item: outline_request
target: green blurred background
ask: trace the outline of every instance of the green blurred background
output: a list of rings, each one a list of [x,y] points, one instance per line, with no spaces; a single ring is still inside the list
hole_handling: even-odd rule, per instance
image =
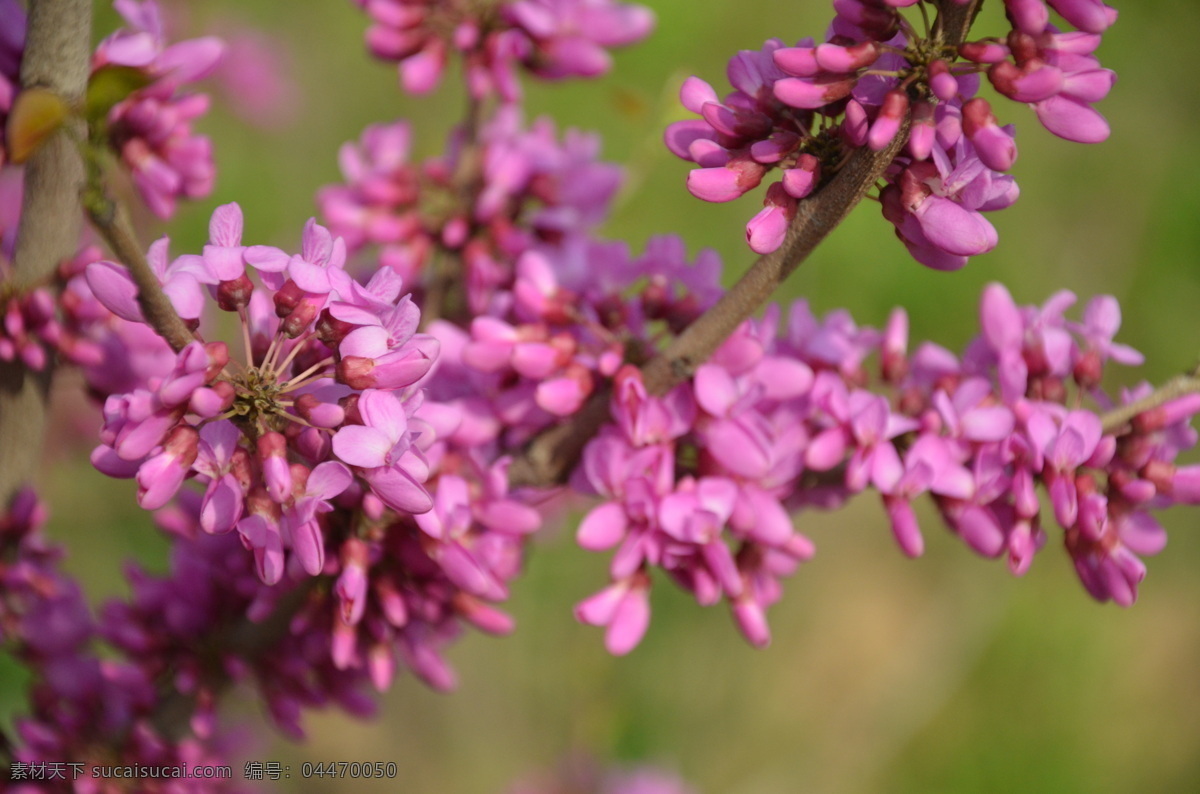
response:
[[[701,609],[664,581],[654,590],[652,630],[629,658],[608,657],[599,630],[576,625],[570,607],[605,583],[606,558],[574,549],[569,531],[547,536],[536,547],[509,603],[519,629],[505,640],[469,635],[449,653],[462,678],[456,694],[439,696],[406,676],[384,697],[380,719],[361,723],[334,712],[310,715],[311,741],[298,747],[257,728],[249,757],[292,764],[291,792],[350,791],[345,783],[296,780],[301,761],[388,760],[398,763],[403,782],[366,790],[471,794],[501,791],[513,780],[581,752],[613,764],[659,763],[680,773],[706,794],[812,792],[1200,792],[1200,514],[1180,509],[1165,516],[1172,542],[1151,567],[1135,609],[1096,605],[1083,591],[1055,536],[1024,579],[1011,578],[1002,562],[978,559],[926,513],[927,555],[913,562],[898,554],[879,505],[866,498],[837,514],[804,514],[797,523],[818,545],[818,556],[787,583],[784,601],[770,611],[773,646],[757,652],[741,642],[724,608]],[[1200,5],[1169,0],[1126,2],[1099,55],[1121,78],[1102,108],[1114,128],[1110,140],[1094,147],[1067,143],[1044,132],[1028,108],[999,103],[998,115],[1019,129],[1021,201],[992,218],[1002,237],[998,249],[955,274],[931,272],[910,260],[874,204],[864,204],[794,276],[784,297],[806,296],[820,312],[846,306],[862,324],[881,325],[892,305],[908,307],[914,340],[930,338],[956,349],[975,333],[978,295],[986,282],[1003,281],[1021,303],[1041,302],[1057,289],[1117,295],[1126,313],[1121,339],[1146,353],[1149,362],[1137,376],[1157,383],[1195,363],[1200,345],[1200,284],[1199,88],[1191,81]],[[419,155],[433,154],[463,100],[457,90],[421,100],[401,95],[393,67],[369,60],[360,42],[367,20],[349,1],[221,0],[175,5],[187,34],[233,25],[257,26],[285,46],[303,102],[292,123],[272,130],[252,129],[219,106],[204,125],[215,141],[220,173],[216,195],[185,210],[171,229],[175,252],[198,250],[213,206],[236,199],[247,212],[247,241],[295,246],[318,186],[338,179],[335,150],[373,121],[412,118]],[[659,29],[648,42],[617,54],[617,69],[605,79],[529,88],[529,113],[603,133],[605,158],[629,165],[629,186],[603,233],[639,248],[649,235],[678,232],[690,246],[719,249],[732,279],[751,259],[741,232],[756,202],[704,205],[683,190],[686,167],[660,145],[661,128],[683,114],[674,98],[681,79],[695,73],[725,91],[724,64],[734,50],[822,33],[832,14],[828,1],[653,2]],[[130,484],[106,481],[64,439],[86,446],[94,425],[67,423],[52,442],[45,480],[55,517],[49,532],[71,544],[71,566],[98,599],[123,593],[118,561],[131,555],[161,567],[164,547],[135,505]],[[976,31],[1002,31],[1000,0],[989,0]],[[15,671],[4,675],[10,693],[22,680]],[[249,703],[239,708],[251,720],[261,719]]]

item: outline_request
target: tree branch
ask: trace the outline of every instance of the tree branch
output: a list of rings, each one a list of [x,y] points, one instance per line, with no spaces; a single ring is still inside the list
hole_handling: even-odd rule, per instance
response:
[[[82,120],[70,120],[39,147],[25,166],[23,199],[14,255],[13,283],[18,289],[43,280],[77,249],[80,227],[79,194],[84,182],[84,170],[74,142],[87,136]],[[45,88],[57,94],[72,108],[81,106],[86,89],[90,60],[91,0],[32,0],[20,73],[22,88]],[[0,511],[6,507],[18,488],[30,479],[38,461],[51,376],[50,364],[44,372],[31,372],[15,362],[0,365]]]
[[[124,207],[107,196],[97,183],[101,179],[98,173],[93,174],[85,196],[84,206],[92,223],[105,239],[119,261],[127,266],[138,289],[137,300],[146,321],[177,353],[196,338],[178,314],[163,290],[159,281],[147,261]]]
[[[848,215],[879,179],[908,139],[908,119],[893,142],[882,152],[858,149],[843,167],[819,192],[800,202],[782,247],[760,258],[715,305],[687,327],[669,346],[641,370],[648,392],[661,395],[688,378],[744,320],[750,317],[766,302],[774,291]],[[508,469],[513,485],[550,485],[564,482],[590,439],[608,419],[609,389],[601,389],[573,418],[538,435]],[[941,0],[937,25],[945,45],[956,46],[965,40],[983,0],[972,0],[962,6],[952,0]]]
[[[688,378],[744,320],[753,315],[776,289],[841,222],[875,184],[907,139],[907,125],[888,148],[878,153],[859,148],[832,180],[814,195],[800,202],[782,247],[759,258],[728,292],[710,309],[691,323],[667,348],[641,369],[648,392],[661,395]],[[540,434],[508,470],[513,485],[549,485],[563,482],[579,458],[586,443],[609,418],[609,390],[597,391],[582,410],[568,421]]]
[[[939,14],[934,27],[941,32],[943,41],[952,47],[965,42],[977,15],[982,6],[983,0],[970,0],[962,5],[956,0],[938,0]]]
[[[1140,414],[1152,410],[1189,394],[1200,393],[1200,374],[1195,373],[1179,375],[1167,382],[1147,396],[1128,404],[1119,406],[1101,415],[1102,426],[1104,433],[1113,433],[1123,427]]]

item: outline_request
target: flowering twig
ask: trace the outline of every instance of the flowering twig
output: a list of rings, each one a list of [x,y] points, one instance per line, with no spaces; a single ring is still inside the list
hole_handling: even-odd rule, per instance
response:
[[[783,245],[774,252],[760,257],[715,305],[689,325],[661,354],[650,361],[642,370],[647,391],[658,396],[689,377],[743,321],[754,314],[778,287],[807,257],[826,236],[836,228],[871,189],[908,138],[904,131],[882,152],[859,149],[824,189],[800,203]],[[572,470],[585,444],[608,418],[609,392],[601,389],[573,419],[538,436],[509,469],[513,483],[547,485],[562,482]]]
[[[884,151],[858,150],[827,186],[808,200],[800,203],[783,245],[773,253],[760,257],[733,287],[707,312],[690,325],[657,357],[643,369],[644,382],[651,393],[662,394],[689,377],[740,324],[755,313],[770,297],[774,291],[845,218],[864,197],[894,158],[907,139],[903,131]]]
[[[312,578],[305,581],[279,599],[274,610],[266,618],[254,620],[244,616],[239,618],[224,631],[213,633],[221,638],[217,652],[212,655],[211,679],[205,680],[205,684],[212,687],[210,694],[215,697],[222,694],[236,682],[221,669],[222,660],[237,659],[252,664],[274,649],[290,630],[291,622],[318,588],[330,584],[323,579]],[[161,698],[153,717],[154,725],[162,736],[177,740],[187,736],[191,730],[190,722],[197,706],[197,699],[194,693],[186,694],[178,690],[169,676],[163,676]]]
[[[23,202],[14,257],[14,284],[19,287],[41,281],[74,252],[79,233],[78,193],[83,183],[83,168],[68,133],[83,136],[83,123],[68,121],[65,129],[44,141],[25,166]],[[46,88],[65,100],[69,108],[80,105],[88,80],[91,15],[91,0],[40,0],[31,4],[21,75],[23,88]],[[38,458],[28,452],[38,447],[42,436],[51,369],[38,375],[15,363],[0,365],[0,509],[6,506],[18,487],[29,478]]]
[[[84,195],[84,207],[92,223],[105,239],[120,262],[127,266],[138,289],[137,301],[148,324],[177,352],[195,339],[173,307],[152,270],[137,240],[125,209],[108,196],[98,184],[98,171],[89,179],[91,183]]]
[[[454,317],[466,307],[465,269],[461,250],[439,248],[431,262],[422,305],[422,319],[425,327],[436,320],[448,317],[461,321],[461,317]],[[458,162],[451,179],[451,186],[457,204],[468,216],[483,187],[483,150],[479,138],[482,121],[493,113],[495,108],[487,108],[481,99],[471,96],[468,100],[461,130],[462,138]]]
[[[847,216],[879,180],[908,139],[908,118],[887,148],[877,152],[865,148],[857,150],[821,190],[800,203],[781,247],[759,258],[719,302],[689,325],[665,350],[642,369],[644,382],[649,393],[662,394],[689,377],[743,321],[758,311],[774,291]],[[513,463],[509,473],[514,483],[546,485],[562,482],[574,467],[585,444],[608,418],[608,391],[602,389],[569,421],[540,434]],[[972,0],[965,4],[942,2],[937,25],[947,46],[956,46],[965,40],[982,0]]]
[[[1131,403],[1117,407],[1101,415],[1102,426],[1105,433],[1112,433],[1120,429],[1139,415],[1189,394],[1200,393],[1200,367],[1196,371],[1176,376],[1148,395]]]

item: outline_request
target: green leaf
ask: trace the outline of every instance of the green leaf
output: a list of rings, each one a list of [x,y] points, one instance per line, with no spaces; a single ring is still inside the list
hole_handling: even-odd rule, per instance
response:
[[[143,70],[131,67],[115,65],[105,65],[92,74],[89,80],[86,97],[86,114],[89,124],[102,121],[113,107],[137,91],[150,84],[154,80]]]
[[[69,108],[63,99],[49,90],[36,88],[23,91],[17,95],[8,118],[6,133],[6,141],[11,161],[18,164],[27,160],[50,135],[65,121],[69,114]]]

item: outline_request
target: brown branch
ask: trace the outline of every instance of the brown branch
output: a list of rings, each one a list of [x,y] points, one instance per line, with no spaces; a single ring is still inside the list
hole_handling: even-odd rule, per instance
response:
[[[1150,394],[1131,403],[1117,407],[1101,415],[1102,428],[1105,433],[1112,433],[1122,428],[1140,414],[1159,407],[1188,394],[1200,393],[1200,372],[1191,374],[1179,375],[1167,382]]]
[[[880,152],[859,149],[827,186],[812,198],[799,202],[798,209],[783,245],[776,251],[760,258],[712,308],[687,327],[666,349],[642,370],[648,391],[659,395],[688,378],[744,320],[750,317],[766,302],[776,289],[847,216],[881,177],[907,139],[907,126],[888,148]]]
[[[775,290],[846,217],[876,183],[907,140],[908,120],[894,141],[882,152],[858,149],[841,170],[817,193],[801,202],[781,248],[760,258],[713,307],[686,328],[664,351],[641,369],[648,392],[661,395],[688,378],[743,321],[755,313]],[[608,418],[609,390],[603,389],[592,396],[585,408],[566,422],[541,433],[513,462],[508,474],[513,485],[551,485],[564,482],[586,445]],[[937,25],[946,44],[953,47],[964,41],[983,0],[973,0],[965,5],[942,0]]]
[[[319,588],[332,586],[329,579],[313,577],[301,583],[280,598],[274,611],[263,620],[257,621],[241,615],[223,629],[212,630],[204,639],[213,639],[212,646],[201,653],[207,667],[205,681],[214,697],[223,694],[235,683],[225,670],[226,660],[233,658],[254,665],[279,645],[290,634],[292,621]],[[162,676],[160,683],[160,700],[151,718],[160,736],[177,741],[191,732],[190,722],[197,706],[196,694],[179,692],[174,681],[174,669]]]
[[[743,321],[754,314],[776,289],[841,222],[875,184],[907,139],[907,128],[881,153],[860,148],[824,188],[800,203],[782,246],[773,253],[760,257],[729,291],[710,309],[690,324],[666,349],[641,369],[648,392],[661,395],[688,378]],[[608,419],[609,392],[605,388],[593,396],[582,410],[568,421],[539,435],[511,465],[509,472],[513,485],[549,485],[563,482],[579,458],[586,443]]]
[[[94,169],[83,205],[92,223],[105,239],[119,261],[127,266],[138,289],[137,302],[147,322],[177,353],[196,338],[175,310],[143,253],[124,207],[108,197],[97,183],[100,178],[98,169]]]
[[[983,0],[971,0],[962,6],[953,0],[938,0],[939,12],[935,25],[935,29],[941,32],[943,41],[951,46],[956,46],[966,40],[972,25],[983,4]]]
[[[73,140],[87,135],[82,121],[72,121],[44,141],[25,166],[23,199],[14,255],[13,282],[17,289],[43,281],[76,250],[79,237],[79,193],[84,181],[84,171]],[[30,7],[21,72],[22,89],[45,88],[65,99],[69,107],[80,107],[86,89],[90,60],[91,0],[33,0]],[[38,462],[51,377],[50,364],[44,372],[31,372],[15,362],[0,365],[0,511],[6,507],[17,489],[30,479]]]
[[[433,257],[427,265],[424,281],[424,293],[421,300],[421,324],[426,330],[435,320],[444,319],[462,325],[468,324],[465,270],[463,247],[445,248],[440,240],[435,244]],[[494,104],[468,95],[464,121],[460,127],[461,135],[456,166],[449,180],[449,187],[457,213],[464,218],[473,218],[473,211],[483,187],[484,153],[479,136],[484,119],[495,115]]]

